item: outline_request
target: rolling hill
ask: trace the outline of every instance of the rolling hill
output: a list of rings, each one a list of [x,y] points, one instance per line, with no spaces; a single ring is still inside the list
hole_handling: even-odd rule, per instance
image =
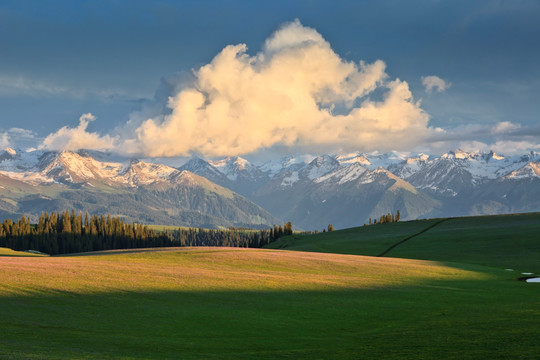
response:
[[[377,225],[309,236],[284,238],[276,245],[303,251],[258,249],[206,248],[145,249],[82,254],[62,257],[24,257],[0,250],[0,310],[0,358],[89,359],[100,358],[148,359],[152,358],[213,359],[381,359],[505,359],[509,358],[536,359],[539,351],[540,286],[516,280],[524,268],[538,273],[538,213],[512,216],[478,217],[445,220],[438,219]],[[397,242],[419,233],[383,257],[340,254],[336,252],[378,254]],[[426,260],[391,257],[395,256],[431,258]],[[513,272],[506,269],[509,264],[516,265]]]
[[[293,250],[376,256],[380,255],[392,246],[409,237],[413,237],[390,250],[384,257],[394,257],[474,264],[504,268],[510,268],[520,271],[540,273],[540,212],[519,214],[453,218],[445,218],[411,221],[367,226],[305,236],[297,235],[285,237],[269,245],[267,247]]]

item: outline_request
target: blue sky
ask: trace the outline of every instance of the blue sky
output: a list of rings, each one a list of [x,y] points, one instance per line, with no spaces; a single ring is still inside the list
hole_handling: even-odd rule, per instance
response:
[[[153,156],[179,156],[195,153],[210,156],[247,155],[274,148],[284,151],[325,151],[374,150],[376,142],[386,151],[395,143],[398,150],[442,152],[455,147],[484,150],[490,148],[506,153],[540,149],[540,2],[530,1],[181,1],[12,1],[0,0],[0,143],[4,146],[63,147],[72,136],[84,135],[85,143],[116,144],[123,152]],[[350,137],[325,140],[316,136],[310,141],[300,130],[296,136],[279,135],[261,146],[240,146],[233,142],[221,146],[219,136],[210,135],[200,143],[190,143],[180,149],[171,144],[160,151],[151,151],[171,129],[185,129],[185,125],[162,127],[170,114],[181,123],[182,110],[166,105],[168,97],[178,95],[186,89],[200,89],[198,69],[210,63],[229,45],[247,44],[244,54],[254,59],[259,55],[272,56],[263,46],[285,24],[293,24],[296,18],[300,25],[294,45],[298,55],[306,44],[301,39],[315,31],[343,63],[353,63],[361,73],[360,63],[373,64],[378,60],[384,62],[384,73],[375,86],[346,106],[345,113],[357,108],[365,110],[365,101],[373,101],[373,107],[395,88],[395,81],[404,82],[413,97],[401,99],[415,108],[402,133],[391,130],[388,143],[381,141],[384,125],[375,133]],[[317,130],[341,125],[344,120],[335,115],[306,124],[292,116],[290,121]],[[427,88],[421,79],[434,75],[446,86]],[[280,123],[261,128],[275,133],[282,129],[293,132],[298,130]],[[212,114],[200,115],[201,127],[213,125]],[[332,105],[317,92],[314,96],[321,109]],[[379,115],[362,116],[348,121],[364,121],[364,128],[374,126],[367,120]],[[412,141],[400,141],[419,129],[422,135]],[[346,101],[341,96],[332,107],[336,112]],[[255,70],[268,65],[268,61],[253,65]],[[347,123],[346,128],[361,131],[354,123]],[[188,133],[192,137],[201,137],[199,132]],[[254,115],[242,108],[238,113]],[[153,119],[142,130],[147,117]],[[220,151],[209,150],[208,142]],[[237,103],[243,94],[234,94]],[[175,135],[181,140],[185,130]],[[81,121],[81,115],[92,113]],[[258,101],[246,96],[245,101]],[[272,120],[260,119],[261,124]]]

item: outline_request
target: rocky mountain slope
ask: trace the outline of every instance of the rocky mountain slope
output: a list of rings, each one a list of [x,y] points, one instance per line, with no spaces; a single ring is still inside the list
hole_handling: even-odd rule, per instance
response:
[[[519,156],[505,156],[493,153],[470,153],[458,150],[437,157],[425,154],[381,153],[355,153],[314,157],[302,156],[289,156],[256,166],[243,160],[243,168],[249,167],[259,169],[256,179],[244,174],[242,185],[251,180],[250,186],[240,185],[233,176],[227,177],[230,189],[244,188],[243,194],[274,214],[291,221],[298,226],[309,229],[321,228],[330,223],[338,227],[357,226],[388,212],[401,211],[402,219],[414,219],[419,217],[450,216],[535,211],[540,210],[540,201],[536,195],[540,190],[540,154],[532,152]],[[205,162],[205,167],[211,167],[225,175],[243,170],[215,167],[212,162]],[[192,170],[203,176],[196,168]]]
[[[62,211],[68,209],[93,213],[108,213],[125,217],[129,221],[136,221],[151,224],[179,225],[201,227],[220,227],[237,226],[266,227],[278,222],[276,218],[244,197],[187,170],[180,170],[161,164],[154,164],[136,160],[122,162],[114,161],[102,153],[91,153],[86,151],[72,152],[20,152],[9,149],[0,154],[0,214],[3,218],[16,216],[23,213],[34,217],[42,211]]]
[[[290,221],[300,229],[322,229],[330,223],[339,228],[361,225],[384,214],[400,210],[403,220],[427,217],[536,211],[540,209],[540,154],[533,152],[518,156],[505,156],[493,153],[473,153],[457,150],[439,156],[399,153],[354,153],[313,157],[308,155],[288,156],[257,165],[237,156],[214,161],[194,157],[178,169],[166,165],[121,158],[98,152],[25,152],[8,149],[0,153],[0,214],[21,213],[35,213],[42,210],[62,210],[66,208],[95,212],[109,212],[147,223],[176,224],[211,227],[237,225],[261,226]]]

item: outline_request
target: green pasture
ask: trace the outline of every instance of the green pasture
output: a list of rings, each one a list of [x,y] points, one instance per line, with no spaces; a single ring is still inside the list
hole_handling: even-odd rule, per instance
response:
[[[517,271],[540,273],[540,213],[468,217],[423,220],[373,225],[305,236],[295,235],[283,238],[268,246],[272,248],[307,251],[377,256],[396,243],[433,225],[431,229],[402,243],[383,256],[388,257],[396,257],[465,263],[515,269]]]
[[[520,267],[537,272],[538,253],[535,247],[539,214],[511,217],[451,219],[402,244],[383,257],[336,254],[340,252],[378,254],[405,237],[421,231],[439,219],[372,226],[302,237],[295,235],[274,245],[303,252],[266,249],[188,248],[114,251],[62,257],[28,257],[0,256],[0,359],[387,359],[537,359],[540,352],[540,284],[518,281]],[[399,250],[403,257],[433,257],[435,261],[397,258]],[[512,263],[515,271],[504,270]],[[519,251],[524,245],[533,251]]]

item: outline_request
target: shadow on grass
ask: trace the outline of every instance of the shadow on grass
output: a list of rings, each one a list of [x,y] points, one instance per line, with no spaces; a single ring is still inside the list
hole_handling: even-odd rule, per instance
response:
[[[483,281],[462,280],[450,281],[423,281],[413,286],[322,291],[181,291],[116,292],[97,294],[68,293],[26,296],[0,296],[0,358],[122,358],[145,359],[165,358],[176,359],[393,359],[413,358],[420,359],[512,358],[536,359],[540,350],[540,325],[537,320],[540,315],[540,286],[498,279]]]

